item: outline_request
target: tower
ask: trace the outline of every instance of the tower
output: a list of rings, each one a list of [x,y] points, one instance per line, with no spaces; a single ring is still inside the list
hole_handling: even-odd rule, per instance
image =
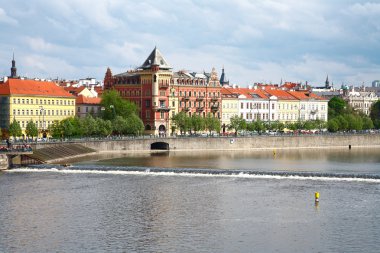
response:
[[[222,69],[222,73],[220,79],[220,85],[229,85],[229,81],[227,80],[224,70],[224,66]]]
[[[325,88],[330,88],[328,75],[327,75],[325,83]]]
[[[104,89],[107,90],[111,89],[113,84],[112,79],[112,73],[109,67],[108,67],[105,75],[104,82]]]
[[[13,54],[12,65],[11,70],[11,74],[10,78],[17,78],[17,71],[16,64],[14,58],[14,52]]]

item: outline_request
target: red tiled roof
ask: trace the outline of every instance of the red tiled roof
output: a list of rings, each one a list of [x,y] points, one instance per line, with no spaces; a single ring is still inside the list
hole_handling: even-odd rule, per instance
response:
[[[82,87],[74,87],[70,86],[68,87],[64,87],[65,90],[70,93],[74,95],[76,95],[80,93],[80,92],[84,90],[85,87],[81,86]]]
[[[100,104],[101,102],[101,98],[99,97],[93,98],[87,97],[83,97],[85,96],[81,95],[76,98],[76,102],[77,106],[79,104]]]
[[[291,95],[300,100],[308,100],[312,98],[312,99],[319,100],[327,100],[313,93],[297,91],[288,91]]]
[[[275,96],[279,99],[286,100],[295,100],[297,99],[288,92],[283,90],[275,89],[266,89],[266,92],[271,95],[274,96]]]
[[[62,88],[58,86],[53,82],[43,81],[29,80],[15,79],[9,78],[6,82],[0,85],[0,95],[32,95],[36,96],[57,97],[75,97],[69,93]]]

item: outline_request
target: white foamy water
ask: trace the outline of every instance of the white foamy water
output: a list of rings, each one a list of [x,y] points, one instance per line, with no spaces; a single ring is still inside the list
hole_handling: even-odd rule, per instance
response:
[[[96,170],[66,169],[48,168],[50,169],[24,168],[18,168],[16,169],[12,169],[7,171],[7,173],[50,173],[73,174],[89,174],[122,175],[149,176],[165,176],[188,177],[210,177],[235,178],[258,179],[292,180],[301,180],[324,181],[350,182],[354,182],[373,183],[380,184],[380,179],[374,178],[347,177],[321,176],[316,175],[314,176],[290,175],[266,175],[265,173],[261,174],[249,174],[241,172],[239,173],[230,173],[226,174],[220,173],[215,174],[211,173],[183,172],[179,169],[175,172],[171,171],[162,171],[158,172],[147,169],[144,171],[122,170]]]

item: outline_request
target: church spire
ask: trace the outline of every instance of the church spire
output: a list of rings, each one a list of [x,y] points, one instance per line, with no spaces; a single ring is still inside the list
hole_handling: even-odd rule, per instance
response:
[[[328,88],[329,88],[330,84],[329,86],[329,79],[328,75],[327,75],[325,83],[325,87]]]
[[[11,70],[11,74],[10,78],[17,78],[17,72],[16,63],[14,57],[14,52],[13,54],[12,65]]]

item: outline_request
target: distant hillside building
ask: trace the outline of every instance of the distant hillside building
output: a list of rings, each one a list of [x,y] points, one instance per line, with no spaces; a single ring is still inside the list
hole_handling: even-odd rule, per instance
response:
[[[380,80],[374,80],[372,83],[372,87],[376,88],[380,88]]]

